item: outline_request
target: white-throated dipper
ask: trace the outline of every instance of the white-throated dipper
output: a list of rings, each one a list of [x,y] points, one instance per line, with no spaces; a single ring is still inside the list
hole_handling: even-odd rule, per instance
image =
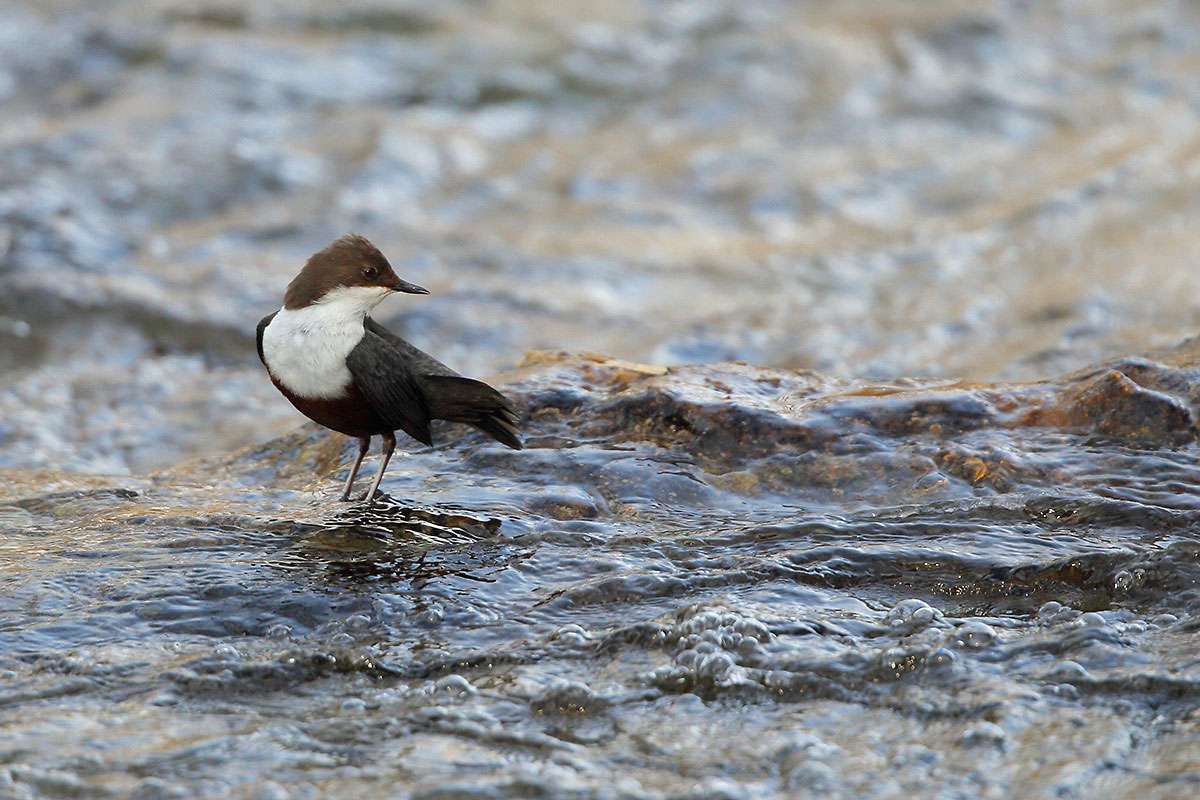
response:
[[[367,497],[371,504],[396,445],[395,430],[401,430],[421,443],[432,445],[430,421],[438,419],[470,424],[511,448],[522,449],[515,409],[502,394],[481,381],[465,378],[368,317],[370,311],[391,293],[428,294],[428,290],[400,279],[382,253],[364,237],[352,234],[341,237],[310,257],[299,274],[288,284],[282,309],[262,319],[257,326],[257,351],[275,386],[300,412],[323,426],[359,439],[358,452],[341,498],[348,501],[359,468],[374,435],[383,437],[383,458]]]

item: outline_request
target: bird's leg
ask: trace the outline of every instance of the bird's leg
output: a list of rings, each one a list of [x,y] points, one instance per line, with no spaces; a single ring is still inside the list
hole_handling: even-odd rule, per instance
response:
[[[376,493],[394,450],[396,445],[396,439],[394,433],[391,432],[382,434],[383,445],[382,460],[378,471],[367,495],[368,508],[373,505]]]
[[[356,475],[364,458],[368,451],[370,442],[370,436],[358,437],[358,453],[345,484],[341,500],[346,501],[350,500],[350,495]]]

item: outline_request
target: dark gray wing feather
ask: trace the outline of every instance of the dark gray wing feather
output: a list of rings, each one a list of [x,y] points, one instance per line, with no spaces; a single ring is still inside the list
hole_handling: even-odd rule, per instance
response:
[[[266,366],[263,348],[263,341],[264,331],[277,314],[279,312],[276,311],[260,320],[257,326],[256,333],[256,344],[257,352],[261,362]]]
[[[433,418],[469,424],[483,431],[512,449],[523,449],[519,436],[519,418],[511,403],[500,392],[483,382],[459,376],[446,376],[435,375],[419,377]]]
[[[522,449],[519,433],[519,416],[510,401],[502,394],[485,383],[461,375],[368,317],[365,321],[366,330],[391,346],[395,353],[401,354],[421,392],[430,418],[469,424],[483,431],[496,440],[514,449]]]
[[[370,332],[391,344],[398,352],[402,353],[413,374],[418,376],[431,375],[459,376],[458,373],[436,359],[395,334],[368,316],[365,320],[365,327]]]
[[[392,428],[402,430],[416,440],[427,445],[432,445],[429,410],[421,387],[413,373],[406,355],[391,342],[366,329],[362,339],[347,356],[346,363],[357,388],[379,417]]]

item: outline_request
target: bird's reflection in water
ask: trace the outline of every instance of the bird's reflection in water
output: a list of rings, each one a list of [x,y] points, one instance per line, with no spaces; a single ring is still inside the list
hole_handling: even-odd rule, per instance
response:
[[[382,494],[371,508],[361,505],[339,511],[318,523],[296,523],[296,531],[301,535],[297,554],[311,569],[314,564],[323,564],[328,578],[333,582],[357,585],[382,581],[405,581],[415,588],[433,579],[451,576],[477,582],[493,582],[489,574],[503,568],[514,556],[515,548],[498,537],[501,521],[451,509],[423,507],[405,504]]]

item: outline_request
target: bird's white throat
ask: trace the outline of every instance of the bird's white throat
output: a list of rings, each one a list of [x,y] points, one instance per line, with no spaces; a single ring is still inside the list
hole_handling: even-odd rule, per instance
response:
[[[267,368],[280,384],[297,396],[313,399],[334,399],[344,396],[352,377],[346,365],[346,358],[364,335],[364,317],[392,291],[382,287],[339,287],[326,293],[317,302],[298,309],[281,308],[263,332],[263,355]]]

